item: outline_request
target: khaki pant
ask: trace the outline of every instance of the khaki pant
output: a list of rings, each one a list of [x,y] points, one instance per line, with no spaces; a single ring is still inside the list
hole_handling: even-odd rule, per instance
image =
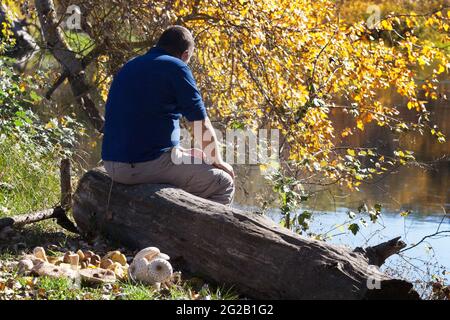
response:
[[[233,180],[229,174],[222,170],[214,167],[205,163],[197,164],[198,160],[191,155],[177,148],[173,148],[171,152],[166,152],[156,159],[151,161],[132,164],[118,162],[104,161],[104,166],[109,176],[114,181],[125,184],[141,184],[145,183],[164,184],[169,184],[182,189],[194,195],[213,201],[227,205],[231,204],[234,194],[234,184]]]

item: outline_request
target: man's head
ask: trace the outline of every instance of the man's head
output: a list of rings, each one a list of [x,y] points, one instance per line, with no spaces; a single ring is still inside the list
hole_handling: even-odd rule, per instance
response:
[[[171,55],[181,59],[182,60],[187,63],[189,62],[194,50],[194,40],[192,35],[190,31],[186,28],[178,25],[174,25],[165,30],[158,41],[157,46],[162,48],[165,50]]]

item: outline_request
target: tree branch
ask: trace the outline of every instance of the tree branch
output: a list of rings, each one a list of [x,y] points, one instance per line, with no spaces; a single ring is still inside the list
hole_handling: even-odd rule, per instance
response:
[[[55,8],[52,0],[35,0],[35,4],[41,26],[42,33],[48,48],[55,58],[69,74],[68,78],[74,95],[82,109],[87,113],[92,124],[99,132],[103,132],[104,121],[89,94],[90,88],[86,79],[82,62],[76,58],[75,53],[70,49],[65,41],[57,20]]]

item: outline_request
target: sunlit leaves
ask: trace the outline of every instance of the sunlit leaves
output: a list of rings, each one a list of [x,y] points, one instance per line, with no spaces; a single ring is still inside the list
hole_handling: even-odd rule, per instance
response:
[[[196,41],[196,51],[191,65],[211,116],[233,125],[238,123],[240,127],[279,128],[285,148],[284,157],[297,165],[299,171],[319,173],[323,183],[337,183],[354,188],[365,180],[386,171],[391,164],[375,159],[375,151],[346,145],[356,135],[363,135],[376,125],[397,135],[413,132],[427,132],[429,102],[440,98],[438,91],[438,81],[447,75],[449,67],[448,51],[444,44],[449,42],[447,12],[430,7],[430,13],[419,11],[425,8],[422,0],[415,4],[405,5],[397,0],[380,4],[381,19],[372,30],[366,23],[367,2],[356,0],[339,7],[333,0],[257,1],[192,0],[160,1],[116,0],[113,7],[110,1],[87,1],[85,18],[92,26],[88,37],[97,44],[108,43],[108,47],[97,60],[97,71],[94,80],[104,101],[112,77],[126,60],[137,54],[134,44],[145,41],[140,53],[153,44],[163,29],[171,24],[183,24],[193,31]],[[394,93],[405,100],[404,106],[394,105],[379,98]],[[334,111],[342,111],[348,120],[342,128],[335,124]],[[405,158],[388,153],[385,160],[395,165],[409,162]],[[403,108],[418,115],[403,118],[399,111]],[[434,135],[438,141],[446,141],[436,127]],[[346,148],[354,150],[354,154],[347,154]],[[336,147],[342,144],[346,146],[343,150]]]

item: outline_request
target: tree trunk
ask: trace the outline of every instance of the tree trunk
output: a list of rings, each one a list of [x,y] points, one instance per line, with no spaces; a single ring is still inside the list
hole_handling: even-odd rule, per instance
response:
[[[176,188],[165,185],[147,184],[128,186],[112,182],[103,170],[99,168],[87,173],[83,176],[74,195],[73,214],[79,229],[87,235],[92,236],[99,234],[132,248],[139,249],[149,246],[156,246],[169,255],[175,268],[189,274],[194,274],[212,283],[230,285],[240,293],[248,297],[262,299],[417,299],[418,295],[406,281],[391,278],[381,272],[375,266],[368,264],[375,254],[382,254],[377,261],[387,258],[381,247],[376,250],[367,249],[357,251],[300,236],[278,225],[268,218],[252,212],[246,212],[202,199]],[[394,239],[394,246],[403,247]],[[392,254],[392,244],[387,246]],[[369,258],[364,252],[372,253]]]

